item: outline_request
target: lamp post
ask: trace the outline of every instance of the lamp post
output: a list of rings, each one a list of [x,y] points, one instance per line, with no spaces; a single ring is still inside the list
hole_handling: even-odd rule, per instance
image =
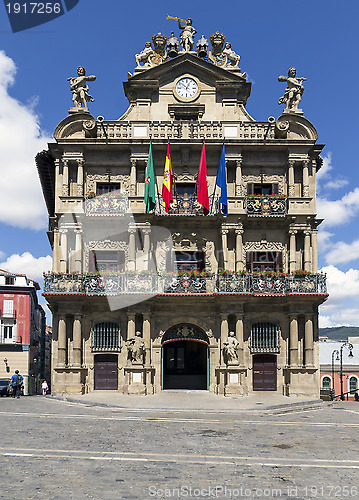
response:
[[[340,377],[341,393],[341,397],[340,395],[341,400],[344,400],[343,387],[343,351],[344,347],[348,349],[349,351],[349,358],[353,357],[352,349],[353,351],[353,344],[352,344],[348,342],[343,342],[340,348]]]
[[[339,350],[335,349],[332,353],[331,370],[332,368],[332,389],[331,387],[332,393],[332,400],[334,400],[335,394],[334,374],[334,355],[336,355],[336,359],[338,362],[340,358],[339,355]]]

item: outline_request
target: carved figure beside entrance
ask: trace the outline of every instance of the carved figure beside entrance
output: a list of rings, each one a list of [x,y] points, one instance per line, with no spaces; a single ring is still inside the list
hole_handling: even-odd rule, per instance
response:
[[[70,77],[66,80],[70,82],[70,89],[73,95],[72,99],[76,111],[83,111],[88,112],[87,102],[93,102],[94,98],[88,93],[89,89],[88,85],[85,83],[88,81],[96,81],[96,76],[92,75],[86,76],[85,68],[80,66],[77,69],[78,77]]]
[[[278,104],[286,104],[286,109],[283,111],[298,113],[302,112],[297,108],[301,100],[301,97],[304,91],[303,82],[307,80],[304,77],[296,78],[296,69],[292,67],[288,71],[288,77],[282,76],[278,76],[278,81],[283,82],[287,81],[287,87],[283,96],[279,98]]]
[[[137,331],[134,338],[128,340],[127,344],[129,356],[130,361],[134,364],[143,364],[144,362],[145,348],[145,344],[142,338],[140,331]]]
[[[239,365],[238,354],[239,343],[235,335],[235,334],[232,330],[229,334],[228,338],[224,341],[223,346],[223,353],[225,364],[230,365]]]

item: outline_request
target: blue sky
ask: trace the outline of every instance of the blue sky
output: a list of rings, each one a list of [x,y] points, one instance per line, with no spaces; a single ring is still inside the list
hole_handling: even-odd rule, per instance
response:
[[[176,21],[166,20],[166,14],[183,18],[191,17],[199,37],[203,34],[208,38],[215,31],[223,32],[235,51],[241,56],[240,68],[247,73],[253,89],[246,108],[256,120],[265,120],[270,116],[279,117],[283,107],[277,103],[285,88],[276,79],[294,65],[298,75],[307,78],[301,106],[305,115],[318,129],[320,143],[324,143],[324,166],[318,178],[319,186],[318,215],[326,219],[320,230],[320,265],[327,273],[331,298],[321,309],[321,326],[359,325],[359,175],[357,165],[358,122],[357,117],[358,101],[355,87],[359,76],[357,63],[359,5],[353,0],[342,4],[329,0],[304,1],[295,4],[280,0],[228,1],[222,4],[211,0],[205,3],[179,4],[168,9],[169,2],[138,1],[131,3],[114,0],[81,0],[75,8],[63,16],[39,27],[13,34],[3,5],[0,20],[0,267],[26,272],[31,278],[41,280],[42,271],[50,268],[50,249],[46,234],[46,215],[33,159],[36,152],[46,147],[56,126],[66,115],[72,103],[67,78],[75,75],[77,66],[84,66],[88,74],[95,74],[98,80],[90,85],[95,102],[90,104],[90,111],[96,117],[101,114],[107,119],[117,119],[127,108],[122,83],[135,68],[134,54],[139,53],[156,32],[179,34]]]

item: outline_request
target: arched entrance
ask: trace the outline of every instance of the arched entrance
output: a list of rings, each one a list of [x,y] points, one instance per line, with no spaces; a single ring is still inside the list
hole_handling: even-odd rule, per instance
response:
[[[277,391],[277,363],[275,355],[267,354],[259,354],[253,356],[253,391]]]
[[[172,327],[164,334],[162,342],[162,383],[163,389],[177,389],[208,390],[209,345],[209,341],[205,332],[195,325],[187,324],[180,324]]]

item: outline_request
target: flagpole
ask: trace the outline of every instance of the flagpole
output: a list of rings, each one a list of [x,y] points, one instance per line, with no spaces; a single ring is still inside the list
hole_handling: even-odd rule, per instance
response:
[[[211,212],[209,213],[212,213],[214,203],[214,199],[217,187],[216,181],[217,179],[217,175],[216,177],[214,189],[211,207]],[[223,138],[223,142],[222,147],[222,149],[225,143],[225,140]],[[218,171],[217,169],[217,173],[218,175]],[[222,152],[221,153],[222,155]]]
[[[161,207],[160,196],[159,192],[158,183],[157,179],[156,172],[154,172],[156,181],[156,187],[157,195],[159,206],[159,211],[161,215]],[[150,135],[150,143],[152,143],[151,134]],[[154,171],[155,169],[155,162],[154,164]]]

